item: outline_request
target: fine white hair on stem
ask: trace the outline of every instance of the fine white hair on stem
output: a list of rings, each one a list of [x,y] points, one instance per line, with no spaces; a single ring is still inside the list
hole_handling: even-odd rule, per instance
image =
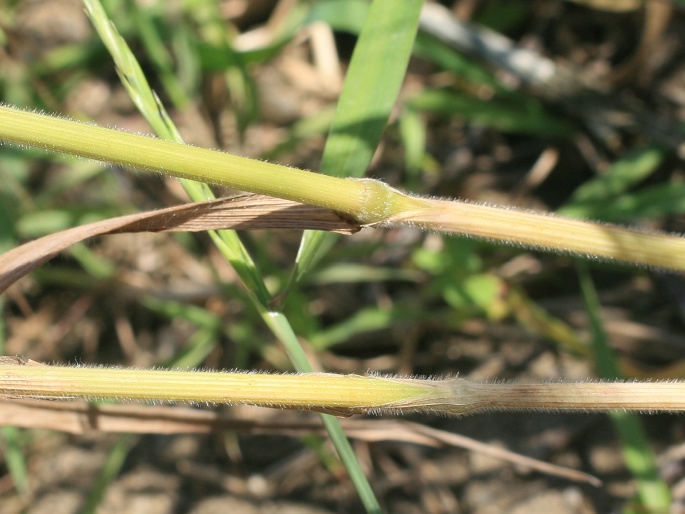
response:
[[[300,373],[286,374],[148,369],[76,366],[51,366],[11,359],[3,359],[0,363],[0,396],[27,399],[111,399],[119,401],[165,402],[203,404],[243,404],[268,407],[325,412],[341,416],[356,414],[402,414],[414,412],[458,416],[489,411],[579,411],[588,412],[619,410],[642,412],[685,412],[685,381],[557,381],[534,383],[512,382],[478,382],[456,377],[435,379],[383,376],[340,375],[329,373]]]

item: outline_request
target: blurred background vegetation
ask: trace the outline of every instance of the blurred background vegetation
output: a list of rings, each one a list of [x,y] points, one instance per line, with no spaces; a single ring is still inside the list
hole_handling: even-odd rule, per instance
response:
[[[492,203],[685,233],[684,133],[685,105],[685,21],[681,3],[665,1],[462,0],[427,4],[400,98],[367,175],[412,192]],[[608,375],[590,343],[603,338],[615,352],[615,365],[624,377],[685,378],[685,285],[681,276],[590,262],[583,292],[574,259],[403,229],[365,232],[339,240],[301,287],[290,288],[283,308],[300,340],[323,369],[343,373],[460,374],[477,379],[578,379]],[[188,143],[316,170],[349,60],[370,5],[365,0],[115,0],[102,2]],[[0,299],[1,353],[50,362],[272,370],[292,369],[237,282],[234,272],[203,235],[114,235],[74,247],[15,286]],[[77,437],[4,427],[0,495],[3,512],[268,512],[359,512],[359,500],[325,440],[224,432],[210,436],[156,435],[129,437],[95,433]],[[605,482],[600,488],[549,477],[456,448],[440,449],[389,441],[355,441],[355,450],[387,512],[603,512],[646,508],[641,479],[668,485],[675,505],[685,505],[685,426],[678,416],[643,417],[648,446],[656,458],[652,475],[637,476],[621,452],[629,447],[606,416],[494,413],[465,419],[417,418],[418,422],[595,474]],[[93,31],[79,0],[8,0],[0,6],[0,102],[141,133],[152,132],[121,86],[109,54]],[[177,203],[186,199],[177,182],[17,147],[0,147],[0,249],[88,221]],[[240,234],[274,295],[288,284],[301,233],[257,231]],[[240,419],[278,424],[308,416],[263,409],[216,407]],[[592,276],[601,307],[591,301]]]

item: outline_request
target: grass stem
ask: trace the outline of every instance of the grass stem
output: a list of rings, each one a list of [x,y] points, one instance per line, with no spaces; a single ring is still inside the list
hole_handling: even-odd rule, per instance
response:
[[[406,224],[426,229],[475,237],[512,244],[577,255],[587,258],[598,258],[680,271],[685,271],[685,238],[659,233],[649,233],[610,225],[593,223],[519,210],[458,201],[409,196],[377,180],[339,178],[195,147],[0,106],[0,140],[86,157],[139,169],[158,172],[182,178],[217,184],[334,210],[343,214],[366,226],[398,226]]]
[[[19,361],[5,358],[0,366],[0,395],[25,399],[58,399],[73,398],[242,404],[333,413],[337,414],[429,412],[450,415],[461,415],[493,410],[583,411],[685,411],[685,382],[565,382],[543,383],[478,383],[459,378],[425,379],[319,373],[281,374],[126,369],[122,368],[45,366],[29,361],[27,366]]]

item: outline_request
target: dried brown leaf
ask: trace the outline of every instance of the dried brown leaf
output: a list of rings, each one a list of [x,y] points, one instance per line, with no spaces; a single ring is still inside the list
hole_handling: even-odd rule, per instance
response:
[[[0,425],[56,430],[76,434],[82,434],[97,431],[102,432],[147,433],[166,434],[189,433],[202,434],[226,431],[239,431],[257,435],[277,434],[298,437],[307,434],[324,434],[325,430],[318,419],[294,419],[284,415],[275,420],[260,421],[255,419],[237,418],[213,411],[193,409],[185,407],[127,405],[108,405],[96,406],[83,402],[20,400],[0,400]],[[346,434],[351,438],[367,441],[395,441],[434,447],[458,447],[492,456],[549,475],[598,486],[602,483],[595,477],[580,471],[544,462],[459,435],[403,420],[340,419]],[[12,364],[23,364],[20,358]]]
[[[241,230],[258,229],[310,229],[352,234],[361,228],[354,222],[344,218],[334,211],[261,195],[245,194],[239,196],[198,203],[191,203],[164,209],[112,218],[58,232],[27,243],[0,255],[0,294],[13,283],[73,244],[95,236],[118,233],[151,232],[201,231],[227,229]]]

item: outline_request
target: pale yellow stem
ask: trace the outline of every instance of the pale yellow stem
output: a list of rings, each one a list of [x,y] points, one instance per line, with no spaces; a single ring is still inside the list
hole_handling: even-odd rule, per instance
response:
[[[559,410],[604,411],[617,410],[685,412],[685,382],[568,382],[528,384],[520,383],[479,383],[457,378],[437,380],[319,373],[287,374],[212,372],[47,366],[31,363],[27,366],[18,359],[2,358],[0,365],[0,395],[24,399],[59,399],[72,398],[243,404],[271,407],[329,412],[338,414],[427,412],[455,415],[470,414],[490,410]]]
[[[645,412],[685,412],[685,382],[678,381],[632,382],[581,382],[523,383],[478,383],[461,380],[456,380],[452,383],[454,404],[448,411],[452,414],[463,414],[494,410],[580,411],[604,411],[619,410]],[[461,403],[456,398],[462,398]]]
[[[470,235],[488,240],[523,246],[532,246],[543,250],[574,254],[582,257],[614,260],[649,266],[685,271],[685,238],[678,236],[659,233],[651,233],[605,224],[594,223],[508,208],[456,201],[414,198],[414,207],[391,217],[383,225],[393,225],[406,224],[442,232]],[[416,206],[417,200],[423,204]]]
[[[338,375],[322,373],[292,374],[201,372],[162,370],[142,370],[118,368],[99,368],[34,365],[0,364],[0,395],[21,398],[46,398],[55,399],[74,398],[244,404],[294,409],[331,411],[347,414],[390,407],[397,408],[435,395],[435,383],[428,381],[409,381],[378,377],[366,377],[355,375]]]

